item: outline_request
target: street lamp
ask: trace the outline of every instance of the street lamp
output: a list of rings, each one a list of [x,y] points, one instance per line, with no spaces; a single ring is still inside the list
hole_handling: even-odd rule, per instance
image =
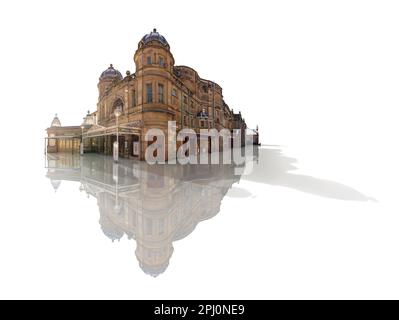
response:
[[[113,157],[115,162],[118,162],[119,154],[119,132],[118,119],[119,117],[122,113],[122,109],[120,105],[119,105],[115,107],[114,114],[116,118],[116,141],[114,142],[113,149]]]
[[[83,155],[84,154],[84,150],[83,137],[83,131],[85,127],[83,122],[82,124],[81,127],[81,140],[80,151],[80,155]]]

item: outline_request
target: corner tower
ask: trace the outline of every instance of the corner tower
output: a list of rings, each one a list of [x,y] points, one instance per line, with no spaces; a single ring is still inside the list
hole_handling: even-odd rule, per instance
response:
[[[138,44],[138,48],[135,53],[134,58],[136,69],[136,76],[140,76],[142,74],[143,68],[158,68],[165,71],[172,72],[173,68],[175,62],[172,54],[170,51],[170,47],[166,39],[154,28],[153,31],[143,37]]]

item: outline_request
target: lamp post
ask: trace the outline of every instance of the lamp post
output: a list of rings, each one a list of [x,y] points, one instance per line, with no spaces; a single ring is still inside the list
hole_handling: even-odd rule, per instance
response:
[[[83,137],[83,133],[84,127],[85,129],[84,122],[81,126],[81,132],[82,130],[81,137],[80,151],[80,155],[83,155],[84,154],[84,150]]]
[[[113,156],[114,162],[118,162],[119,156],[119,130],[118,119],[122,112],[122,110],[121,106],[116,106],[114,113],[116,120],[116,140],[113,145]]]

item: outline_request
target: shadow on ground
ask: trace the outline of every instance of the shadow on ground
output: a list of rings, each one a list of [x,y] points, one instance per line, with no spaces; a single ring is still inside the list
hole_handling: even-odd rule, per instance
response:
[[[301,174],[296,174],[291,171],[297,170],[295,164],[297,159],[285,156],[282,151],[278,146],[259,147],[256,152],[258,155],[255,161],[253,170],[251,174],[242,176],[242,180],[248,180],[254,182],[285,187],[323,197],[351,201],[372,201],[376,202],[376,200],[361,193],[353,188],[335,181],[327,180]]]

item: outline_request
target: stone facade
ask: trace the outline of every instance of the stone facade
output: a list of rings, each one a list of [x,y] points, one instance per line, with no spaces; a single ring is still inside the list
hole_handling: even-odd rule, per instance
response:
[[[240,113],[235,114],[224,101],[222,88],[214,82],[201,78],[195,69],[185,66],[176,66],[170,47],[165,38],[155,30],[144,36],[139,43],[133,58],[135,69],[134,73],[127,72],[125,77],[112,65],[100,75],[98,86],[99,94],[96,113],[89,115],[97,119],[85,127],[83,138],[86,152],[98,152],[108,154],[112,154],[112,145],[116,138],[116,129],[119,133],[119,151],[121,157],[137,157],[144,160],[145,150],[150,143],[145,141],[144,137],[149,129],[157,128],[162,130],[168,140],[168,121],[175,121],[177,133],[184,128],[193,129],[198,135],[200,129],[226,129],[230,131],[237,128],[242,130],[242,144],[245,143],[246,124]],[[114,111],[117,107],[122,111],[118,118],[119,124],[117,129]]]
[[[81,141],[81,126],[61,126],[61,123],[56,113],[50,127],[47,130],[47,137],[45,141],[45,152],[51,153],[64,152],[79,152],[79,149]]]

